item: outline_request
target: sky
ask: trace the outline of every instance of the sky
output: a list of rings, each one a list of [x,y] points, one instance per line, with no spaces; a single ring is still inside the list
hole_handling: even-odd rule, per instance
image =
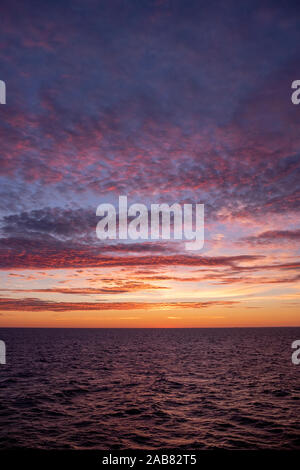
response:
[[[0,327],[211,327],[300,325],[300,220],[300,107],[291,103],[291,83],[300,78],[300,2],[259,1],[145,0],[68,0],[34,1],[2,0],[0,8],[0,79],[6,82],[6,104],[0,106]],[[205,245],[200,251],[186,251],[184,242],[176,240],[99,240],[96,235],[96,207],[102,203],[117,204],[119,195],[127,195],[129,204],[178,203],[203,203],[205,208]]]

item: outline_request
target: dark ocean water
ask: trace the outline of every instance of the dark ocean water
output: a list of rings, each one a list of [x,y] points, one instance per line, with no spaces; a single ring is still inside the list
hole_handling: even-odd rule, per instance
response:
[[[17,447],[57,449],[115,449],[136,448],[150,449],[169,448],[204,449],[211,448],[246,449],[300,449],[300,367],[291,363],[291,342],[300,338],[300,328],[276,328],[272,329],[13,329],[0,329],[0,338],[7,343],[7,365],[0,365],[0,448]]]

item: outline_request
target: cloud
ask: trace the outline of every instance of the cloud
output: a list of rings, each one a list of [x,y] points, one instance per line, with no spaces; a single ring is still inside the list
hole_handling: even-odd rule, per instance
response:
[[[260,256],[252,255],[220,256],[192,256],[183,254],[169,255],[140,255],[134,256],[129,254],[126,256],[108,256],[101,253],[101,247],[91,246],[85,244],[65,242],[59,241],[52,238],[37,240],[31,240],[19,238],[4,238],[0,240],[0,269],[50,269],[73,268],[102,267],[124,267],[149,266],[153,267],[168,266],[213,267],[232,266],[236,263],[254,261],[261,258]]]
[[[104,310],[138,310],[173,309],[184,309],[189,308],[200,309],[217,306],[230,307],[240,303],[237,301],[217,301],[195,302],[169,302],[161,303],[139,302],[66,302],[46,301],[35,298],[13,299],[0,297],[0,311],[55,311],[59,312],[74,311],[98,311],[100,312]]]
[[[39,289],[31,288],[33,289],[0,289],[0,291],[19,293],[19,292],[44,293],[53,293],[75,295],[81,295],[104,294],[116,294],[129,293],[141,291],[163,289],[167,289],[167,287],[141,282],[135,281],[119,280],[114,280],[111,285],[99,288],[91,288],[87,287],[83,288],[62,288],[58,287]]]
[[[96,201],[99,196],[122,193],[147,199],[157,196],[179,200],[197,199],[206,204],[206,217],[218,217],[217,213],[226,207],[231,218],[263,216],[281,211],[299,211],[299,142],[296,107],[291,107],[288,85],[298,69],[294,51],[300,39],[292,5],[279,7],[268,2],[247,2],[246,12],[234,2],[218,6],[218,16],[213,5],[199,6],[199,2],[191,1],[188,7],[178,1],[171,7],[155,2],[126,3],[122,2],[85,2],[86,17],[82,22],[82,6],[74,2],[71,7],[68,2],[48,2],[42,10],[31,0],[20,7],[14,2],[4,2],[2,34],[13,105],[3,110],[4,124],[1,128],[1,172],[4,188],[0,200],[3,210],[25,204],[28,208],[55,193],[63,206],[67,201],[84,199]],[[58,233],[69,234],[68,226],[62,221],[57,226]],[[20,189],[16,193],[24,195],[21,201],[12,196],[17,185]],[[15,7],[21,13],[15,19]]]
[[[241,241],[245,241],[252,244],[263,245],[267,244],[280,243],[287,241],[293,241],[295,242],[300,241],[300,229],[296,229],[294,230],[271,230],[259,233],[259,234],[252,236],[242,238]]]

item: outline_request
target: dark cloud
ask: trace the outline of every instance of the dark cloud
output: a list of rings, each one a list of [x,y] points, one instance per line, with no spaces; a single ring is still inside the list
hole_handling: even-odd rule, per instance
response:
[[[4,238],[0,240],[0,268],[5,269],[19,268],[26,269],[47,269],[70,268],[105,267],[121,267],[150,266],[158,268],[161,266],[192,266],[196,267],[231,266],[237,263],[245,261],[254,261],[261,258],[259,256],[249,255],[225,256],[208,257],[200,256],[193,256],[181,254],[171,255],[163,255],[157,254],[156,256],[139,254],[135,256],[123,253],[121,255],[109,256],[102,254],[101,249],[87,244],[80,244],[58,241],[52,238],[41,240],[41,241],[16,238]],[[130,247],[128,251],[130,253]]]
[[[241,240],[252,244],[265,245],[263,244],[281,243],[287,241],[292,241],[296,242],[300,241],[300,229],[293,230],[271,230],[263,232],[253,236],[245,237]]]
[[[55,311],[59,312],[74,311],[89,311],[91,310],[100,312],[106,310],[147,310],[151,309],[154,310],[162,307],[172,309],[179,309],[192,308],[199,309],[217,306],[231,307],[240,303],[239,301],[220,301],[192,302],[169,302],[161,303],[139,302],[65,302],[47,301],[34,298],[19,299],[1,298],[0,296],[0,310],[7,311]]]
[[[103,294],[115,294],[130,293],[139,291],[143,291],[161,289],[166,289],[166,287],[161,286],[157,286],[153,284],[142,282],[126,280],[119,280],[121,281],[114,280],[111,285],[109,285],[97,288],[92,288],[88,287],[82,288],[63,288],[59,287],[40,289],[0,289],[0,291],[10,292],[19,293],[17,292],[46,293],[54,293],[74,295],[80,295]]]

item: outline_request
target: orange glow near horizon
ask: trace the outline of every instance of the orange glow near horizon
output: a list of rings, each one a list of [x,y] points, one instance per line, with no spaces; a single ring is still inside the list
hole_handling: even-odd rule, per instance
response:
[[[176,308],[161,310],[154,307],[149,309],[136,309],[132,312],[125,310],[106,310],[97,312],[71,311],[58,314],[54,312],[9,312],[9,314],[0,316],[0,327],[64,328],[212,328],[235,327],[269,327],[292,326],[300,326],[299,319],[299,313],[297,307],[291,307],[283,320],[282,313],[282,307],[275,306],[264,309],[246,308],[222,308],[184,309]]]

